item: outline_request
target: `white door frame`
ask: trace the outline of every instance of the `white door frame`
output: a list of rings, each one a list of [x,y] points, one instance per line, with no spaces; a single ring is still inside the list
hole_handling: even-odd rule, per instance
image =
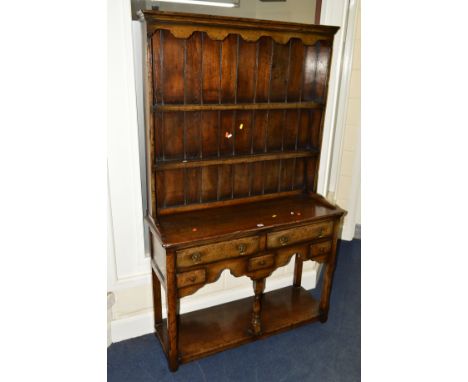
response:
[[[319,171],[319,177],[318,192],[327,197],[332,202],[336,202],[337,188],[341,170],[345,126],[347,111],[347,105],[352,67],[352,61],[354,46],[355,27],[360,0],[324,0],[322,4],[321,24],[328,25],[343,25],[335,37],[335,43],[333,53],[332,71],[329,84],[329,93],[325,119],[321,159]],[[356,148],[356,159],[353,164],[353,178],[349,197],[348,214],[345,219],[342,236],[346,240],[351,240],[354,235],[360,189],[360,143]]]
[[[321,18],[320,23],[324,25],[332,25],[341,27],[335,36],[332,55],[332,61],[330,77],[328,87],[328,97],[324,123],[322,147],[320,161],[317,192],[327,197],[330,171],[332,160],[332,155],[334,131],[336,124],[336,119],[341,70],[343,58],[343,53],[344,39],[345,35],[343,25],[346,25],[348,5],[348,0],[324,0],[322,3]]]

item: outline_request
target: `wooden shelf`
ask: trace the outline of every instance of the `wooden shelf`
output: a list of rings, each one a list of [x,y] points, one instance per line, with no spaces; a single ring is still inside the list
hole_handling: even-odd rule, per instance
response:
[[[174,111],[214,111],[221,110],[219,111],[228,110],[267,110],[290,109],[320,109],[324,106],[322,103],[312,102],[280,102],[278,103],[250,103],[228,104],[164,104],[166,105],[157,104],[153,105],[153,111],[159,111],[163,112]]]
[[[320,319],[319,302],[312,297],[304,288],[287,287],[267,293],[263,296],[261,317],[263,332],[261,336],[253,336],[248,331],[251,321],[253,297],[243,299],[181,315],[179,323],[179,354],[181,362],[184,363],[253,341],[264,338],[272,334],[290,329],[306,323],[316,321]],[[163,320],[162,325],[157,328],[157,334],[162,344],[164,349],[168,349],[167,340],[166,320]]]
[[[342,214],[342,210],[329,204],[324,198],[315,198],[298,190],[290,192],[296,194],[283,197],[278,193],[270,195],[277,198],[233,205],[228,205],[189,211],[182,211],[170,214],[161,214],[158,219],[159,231],[162,237],[162,242],[165,248],[190,244],[204,244],[216,237],[230,239],[234,237],[236,233],[241,232],[245,234],[259,234],[263,231],[284,228],[298,224],[304,224],[320,220],[326,217]],[[262,226],[258,227],[259,222]],[[197,230],[193,231],[194,226]]]
[[[155,163],[154,170],[159,171],[189,168],[210,166],[223,164],[224,165],[255,162],[275,160],[299,158],[314,157],[319,153],[319,149],[307,149],[309,150],[287,151],[270,153],[245,155],[227,156],[213,158],[199,159],[183,160],[159,161]]]

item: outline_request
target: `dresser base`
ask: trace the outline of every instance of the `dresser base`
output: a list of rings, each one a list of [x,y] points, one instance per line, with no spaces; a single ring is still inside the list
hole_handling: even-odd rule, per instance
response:
[[[272,334],[287,330],[305,323],[320,320],[319,303],[304,288],[291,286],[263,294],[261,319],[262,323],[262,335],[255,336],[249,333],[252,312],[251,307],[252,297],[234,301],[181,315],[179,319],[179,362],[184,363],[200,358],[259,339],[264,338]],[[158,327],[156,333],[162,344],[164,350],[168,349],[166,320],[163,320],[162,324]]]

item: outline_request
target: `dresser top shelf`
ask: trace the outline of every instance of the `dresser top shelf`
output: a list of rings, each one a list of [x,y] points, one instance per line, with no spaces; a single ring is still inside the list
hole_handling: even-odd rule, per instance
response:
[[[153,111],[163,112],[180,111],[211,111],[242,110],[279,110],[302,109],[324,109],[324,103],[318,102],[266,102],[262,103],[234,103],[228,104],[216,103],[194,104],[153,104]]]
[[[263,161],[283,159],[289,159],[309,157],[316,157],[320,151],[316,148],[312,148],[305,150],[297,150],[281,151],[266,153],[259,153],[243,155],[226,155],[217,157],[201,158],[195,158],[184,160],[179,159],[175,160],[157,161],[155,164],[155,170],[179,169],[218,165],[219,164],[224,164],[226,165],[231,164],[250,163],[259,161]]]
[[[310,196],[302,193],[286,197],[236,205],[205,209],[160,216],[158,220],[158,226],[164,247],[184,246],[190,244],[201,244],[215,238],[233,238],[240,235],[244,236],[258,233],[263,231],[291,226],[340,215],[344,213],[342,209],[332,205],[317,195]]]

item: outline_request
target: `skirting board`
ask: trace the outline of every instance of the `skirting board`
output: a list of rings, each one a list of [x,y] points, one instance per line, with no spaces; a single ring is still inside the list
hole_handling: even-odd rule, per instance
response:
[[[111,334],[113,343],[137,337],[154,332],[154,319],[152,310],[147,310],[138,314],[112,321],[111,326]],[[193,300],[184,304],[184,299],[181,300],[180,308],[181,314],[240,299],[253,295],[252,287],[248,288],[241,287],[200,296],[199,299]],[[311,270],[303,270],[302,285],[305,289],[311,289],[315,288],[320,270],[319,265]],[[285,276],[272,278],[267,280],[265,292],[285,287],[291,285],[292,280],[290,274]],[[165,317],[165,308],[163,305],[163,317]]]
[[[112,306],[114,305],[115,301],[115,297],[113,293],[108,291],[107,296],[107,347],[111,346],[112,340],[111,330],[112,318]]]
[[[356,224],[354,238],[357,239],[361,239],[361,224]]]

